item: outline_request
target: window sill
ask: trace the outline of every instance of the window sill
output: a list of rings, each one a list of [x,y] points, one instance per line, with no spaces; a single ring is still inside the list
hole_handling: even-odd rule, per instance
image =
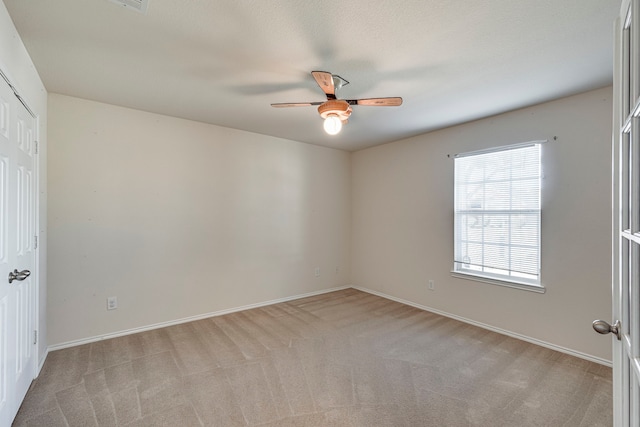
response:
[[[484,276],[466,273],[464,273],[457,271],[451,271],[451,276],[457,278],[475,281],[506,287],[518,289],[538,293],[546,293],[546,288],[541,285],[536,285],[519,282],[501,280]]]

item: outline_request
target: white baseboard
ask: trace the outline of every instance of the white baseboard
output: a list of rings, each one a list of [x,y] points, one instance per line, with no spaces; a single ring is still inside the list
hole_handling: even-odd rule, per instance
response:
[[[76,346],[113,338],[120,337],[137,333],[166,327],[203,319],[266,306],[275,304],[337,291],[351,288],[350,284],[345,286],[336,287],[278,299],[217,311],[165,322],[109,333],[48,346],[47,353],[53,351]],[[42,364],[45,362],[43,358]]]
[[[351,288],[375,295],[420,309],[450,318],[488,330],[518,339],[606,366],[612,367],[611,361],[533,338],[456,315],[396,297],[374,290],[357,286],[346,286],[336,287],[253,304],[203,314],[165,322],[125,330],[57,344],[48,347],[46,356],[41,360],[38,372],[40,371],[49,352],[66,348],[133,334],[203,319],[270,305]]]
[[[43,356],[40,360],[39,363],[35,377],[38,377],[40,373],[41,372],[47,357],[50,350],[48,347],[47,347]]]
[[[404,304],[426,311],[430,312],[450,318],[479,327],[488,330],[534,344],[567,354],[586,360],[600,364],[608,367],[612,367],[612,362],[608,360],[597,357],[567,348],[543,341],[476,321],[426,306],[385,294],[381,292],[356,286],[352,286],[352,288]]]

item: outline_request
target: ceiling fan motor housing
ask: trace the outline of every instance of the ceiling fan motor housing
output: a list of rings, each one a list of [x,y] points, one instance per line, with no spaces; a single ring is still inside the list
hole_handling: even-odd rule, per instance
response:
[[[352,109],[348,102],[341,100],[333,99],[335,100],[329,100],[325,102],[318,107],[318,111],[321,117],[325,119],[330,115],[335,115],[339,117],[343,124],[347,122],[350,115],[352,111]]]

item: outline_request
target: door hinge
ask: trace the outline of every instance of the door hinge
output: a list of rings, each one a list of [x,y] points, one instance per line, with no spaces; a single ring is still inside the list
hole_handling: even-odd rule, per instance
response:
[[[37,249],[38,247],[38,236],[36,236],[38,235],[34,236],[34,249]]]
[[[38,341],[38,331],[36,330],[34,330],[34,340],[33,344],[36,345]]]
[[[35,154],[38,154],[39,150],[39,141],[35,140],[37,141],[34,141],[35,147]]]

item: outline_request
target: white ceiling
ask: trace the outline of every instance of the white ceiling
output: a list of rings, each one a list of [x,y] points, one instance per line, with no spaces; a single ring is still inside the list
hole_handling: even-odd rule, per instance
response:
[[[149,0],[148,13],[142,14],[103,0],[3,0],[33,60],[48,91],[310,143],[352,151],[611,84],[612,79],[613,21],[619,10],[621,0],[491,0],[479,1],[423,0],[386,1],[342,0]],[[329,71],[351,82],[338,93],[338,98],[355,98],[401,96],[405,103],[400,107],[355,107],[349,123],[337,137],[325,135],[316,107],[274,109],[269,103],[319,101],[326,98],[309,73],[313,70]]]

